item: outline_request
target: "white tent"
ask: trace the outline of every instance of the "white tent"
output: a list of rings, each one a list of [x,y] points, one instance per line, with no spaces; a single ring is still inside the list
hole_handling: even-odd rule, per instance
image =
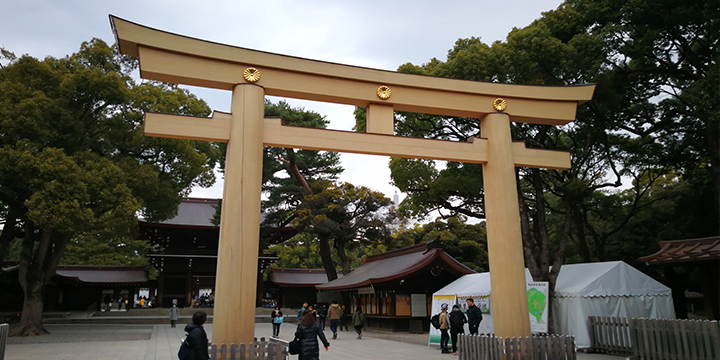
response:
[[[556,285],[555,296],[552,302],[556,334],[574,335],[578,349],[590,347],[588,316],[606,316],[660,318],[674,318],[675,316],[670,289],[622,261],[564,265],[561,269]],[[455,295],[459,297],[469,296],[482,297],[490,294],[490,277],[488,273],[466,275],[438,291],[433,295]],[[483,316],[483,320],[479,329],[481,333],[493,333],[492,313]],[[528,282],[534,281],[526,269],[526,278]]]
[[[491,295],[491,291],[490,272],[465,275],[448,285],[437,291],[434,295],[454,295],[458,298],[465,298],[469,297],[476,298],[483,298]],[[479,333],[490,333],[494,332],[492,311],[488,314],[483,313],[483,320],[480,325],[479,329]],[[525,272],[527,282],[532,282],[533,280],[527,268]],[[439,308],[432,311],[439,312]],[[464,301],[460,305],[464,307]],[[468,332],[467,325],[465,331]],[[492,307],[492,303],[489,305]]]
[[[575,336],[576,346],[580,348],[590,347],[588,316],[609,316],[643,318],[676,318],[670,289],[622,261],[564,265],[558,275],[553,306],[556,333]]]

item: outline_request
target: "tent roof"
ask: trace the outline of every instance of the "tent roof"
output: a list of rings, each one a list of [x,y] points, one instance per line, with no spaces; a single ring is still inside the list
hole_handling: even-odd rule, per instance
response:
[[[444,267],[460,275],[465,274],[470,274],[475,272],[445,253],[442,249],[435,248],[429,249],[427,242],[416,245],[391,251],[382,254],[365,257],[362,265],[343,277],[315,287],[319,290],[326,291],[345,290],[359,288],[396,279],[420,271],[437,259],[439,259],[444,263]]]
[[[589,297],[612,296],[663,295],[671,295],[669,288],[622,261],[576,264],[563,265],[557,280],[555,291],[555,297]],[[480,296],[490,295],[490,274],[486,273],[465,275],[454,282],[436,292],[437,295]],[[533,282],[532,278],[526,268],[526,281]]]
[[[622,296],[653,295],[671,295],[669,288],[622,261],[576,264],[563,265],[557,280],[555,294],[562,297]]]
[[[439,295],[454,295],[466,297],[478,297],[490,295],[491,291],[491,287],[490,272],[485,272],[483,273],[469,274],[463,276],[457,280],[439,290],[434,294]],[[527,269],[525,271],[526,279],[529,283],[533,281],[532,277]]]

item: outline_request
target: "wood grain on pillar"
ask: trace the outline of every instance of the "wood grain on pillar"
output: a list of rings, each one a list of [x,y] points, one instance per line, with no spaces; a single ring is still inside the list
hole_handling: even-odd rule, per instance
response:
[[[259,245],[259,236],[262,166],[263,143],[264,89],[260,86],[249,84],[240,84],[233,89],[232,104],[232,119],[227,149],[223,200],[216,279],[212,342],[219,344],[243,343],[248,344],[253,341],[255,326],[255,311],[256,279]]]
[[[489,264],[490,270],[493,312],[495,335],[501,337],[519,337],[531,335],[528,310],[526,284],[518,203],[509,116],[504,113],[490,113],[481,122],[481,136],[487,139],[487,161],[483,166],[483,175]]]

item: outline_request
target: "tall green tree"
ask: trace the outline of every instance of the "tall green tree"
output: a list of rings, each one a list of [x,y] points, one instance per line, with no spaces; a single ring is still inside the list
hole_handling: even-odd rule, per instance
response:
[[[399,219],[393,207],[392,201],[381,193],[373,191],[365,187],[357,186],[347,183],[331,184],[322,191],[305,197],[304,201],[297,207],[293,224],[299,228],[301,233],[309,233],[314,235],[319,242],[320,256],[330,282],[337,278],[337,265],[331,257],[331,245],[339,258],[343,274],[350,273],[353,257],[348,255],[372,241],[377,241],[390,236],[394,225],[399,225]]]
[[[25,293],[21,321],[11,334],[23,336],[43,334],[42,317],[44,291],[67,248],[97,234],[112,233],[115,239],[127,239],[137,224],[137,213],[150,220],[161,220],[174,216],[182,197],[192,186],[210,186],[214,180],[213,168],[221,153],[213,143],[145,137],[142,130],[143,112],[151,111],[199,116],[208,116],[208,105],[185,90],[165,84],[153,82],[136,83],[129,74],[138,66],[135,60],[123,56],[100,40],[95,39],[82,44],[78,52],[61,59],[51,58],[40,60],[27,56],[16,58],[4,51],[6,61],[0,71],[0,176],[0,204],[5,225],[1,237],[3,253],[12,237],[23,234],[19,266],[19,281]]]
[[[305,196],[325,189],[343,171],[338,154],[334,152],[303,150],[266,146],[263,152],[263,194],[267,197],[262,203],[262,208],[265,214],[262,226],[267,229],[281,229],[288,225],[295,218],[294,210],[303,200]],[[265,117],[280,117],[284,126],[290,126],[320,128],[326,128],[329,122],[325,117],[313,111],[308,111],[302,108],[294,108],[284,101],[276,103],[265,100]],[[277,242],[281,234],[277,232],[268,231],[261,234],[268,236],[261,240],[266,246],[270,243]],[[216,225],[220,223],[220,211],[221,205],[218,205],[213,221]],[[224,156],[221,160],[221,169],[224,169]]]
[[[302,202],[306,196],[322,191],[333,181],[337,180],[338,175],[344,170],[340,165],[339,154],[335,152],[317,151],[287,148],[265,147],[263,162],[263,191],[267,196],[267,200],[263,202],[262,207],[266,214],[263,226],[281,228],[292,222],[295,217],[295,210]],[[276,104],[266,101],[265,117],[280,117],[284,125],[301,127],[326,128],[329,122],[325,117],[313,111],[308,111],[302,108],[292,108],[286,102],[281,101]]]
[[[440,248],[457,260],[478,272],[484,272],[489,270],[487,248],[487,234],[484,222],[468,225],[466,217],[459,215],[446,218],[438,218],[431,222],[406,229],[401,229],[390,237],[375,242],[370,246],[369,253],[375,254],[421,243],[435,242],[431,246]]]
[[[524,141],[529,147],[564,150],[572,152],[572,169],[565,172],[518,168],[518,188],[526,263],[536,279],[554,282],[569,245],[584,262],[606,257],[606,248],[638,213],[654,182],[670,171],[679,171],[683,182],[700,176],[717,187],[720,177],[716,175],[718,126],[717,48],[719,28],[717,0],[678,1],[612,0],[605,1],[571,0],[524,28],[512,30],[505,41],[486,46],[477,38],[459,39],[444,61],[434,59],[421,66],[406,64],[398,69],[403,72],[481,81],[539,85],[570,85],[596,82],[597,88],[593,100],[578,109],[577,121],[563,128],[514,123],[512,139]],[[393,160],[391,167],[393,179],[398,187],[409,194],[402,208],[412,215],[419,216],[436,209],[482,218],[482,190],[466,196],[462,173],[470,176],[474,168],[464,165],[451,165],[438,172],[431,162],[412,160]],[[472,136],[481,135],[477,119],[449,118],[423,114],[396,113],[396,134],[465,141]],[[697,205],[710,210],[703,227],[694,229],[691,236],[705,236],[717,233],[720,204],[716,188],[714,206],[708,206],[707,198]],[[630,193],[621,189],[628,178],[634,182]],[[562,220],[549,225],[548,215],[559,214]],[[358,127],[362,127],[362,114],[359,110]],[[463,184],[454,188],[452,182]]]

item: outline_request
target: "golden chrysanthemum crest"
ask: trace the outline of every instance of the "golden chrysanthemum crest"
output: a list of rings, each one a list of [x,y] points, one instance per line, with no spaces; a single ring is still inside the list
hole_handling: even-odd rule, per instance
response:
[[[254,82],[260,81],[259,80],[261,76],[260,72],[257,68],[252,67],[246,68],[243,73],[243,78],[247,81],[251,83],[256,83]]]

